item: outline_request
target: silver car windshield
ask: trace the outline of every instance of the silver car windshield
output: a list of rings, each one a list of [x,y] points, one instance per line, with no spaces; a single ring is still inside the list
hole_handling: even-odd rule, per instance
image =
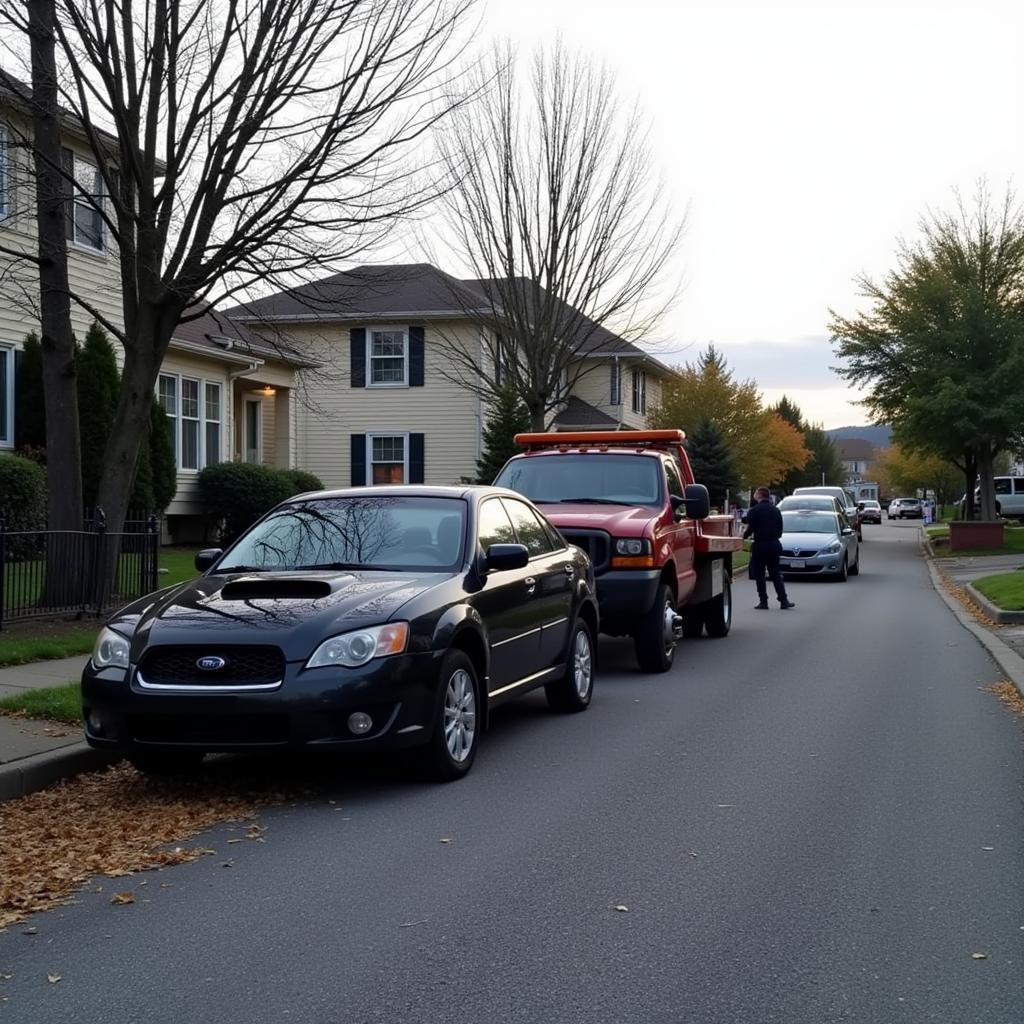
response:
[[[795,512],[782,512],[784,532],[793,533],[810,533],[837,534],[839,530],[837,517],[833,514],[803,513]]]

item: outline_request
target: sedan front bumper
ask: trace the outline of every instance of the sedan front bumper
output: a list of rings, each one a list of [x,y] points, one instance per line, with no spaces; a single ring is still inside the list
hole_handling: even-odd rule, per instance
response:
[[[82,700],[86,742],[95,748],[128,753],[156,749],[188,748],[214,752],[356,747],[387,748],[416,745],[430,738],[436,704],[441,654],[406,654],[377,659],[355,670],[335,666],[308,670],[303,663],[290,663],[279,686],[272,690],[224,692],[182,691],[172,687],[142,688],[135,665],[129,670],[95,670],[90,661],[82,675]],[[369,715],[373,724],[364,735],[355,734],[349,727],[349,718],[355,711]]]
[[[780,557],[780,569],[783,575],[803,576],[826,575],[837,575],[842,571],[843,557],[843,551],[836,554],[824,555],[819,555],[798,559],[784,556]]]

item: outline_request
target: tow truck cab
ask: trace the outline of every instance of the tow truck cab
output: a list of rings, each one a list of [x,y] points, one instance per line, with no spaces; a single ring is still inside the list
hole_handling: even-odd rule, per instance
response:
[[[681,636],[726,636],[732,623],[731,588],[732,554],[743,546],[731,515],[710,515],[707,489],[694,481],[681,430],[521,434],[515,439],[526,451],[510,459],[494,482],[530,497],[570,542],[586,550],[594,564],[603,633],[634,638],[637,661],[646,671],[666,671],[672,664],[676,643]]]

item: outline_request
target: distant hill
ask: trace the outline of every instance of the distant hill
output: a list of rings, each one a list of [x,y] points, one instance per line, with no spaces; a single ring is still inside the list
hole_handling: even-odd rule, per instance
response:
[[[876,448],[887,448],[890,444],[891,430],[888,426],[866,425],[864,426],[846,426],[825,431],[827,435],[831,440],[857,438],[862,438],[868,441]]]

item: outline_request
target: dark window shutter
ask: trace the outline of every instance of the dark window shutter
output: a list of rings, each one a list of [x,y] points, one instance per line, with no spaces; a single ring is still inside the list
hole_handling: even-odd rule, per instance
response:
[[[424,327],[409,327],[409,385],[413,387],[424,387],[425,365],[425,354]]]
[[[65,197],[65,235],[67,239],[73,240],[75,236],[74,183],[74,158],[73,151],[67,148],[61,148],[62,190]]]
[[[364,486],[366,482],[366,434],[351,434],[351,486]]]
[[[422,484],[425,480],[425,466],[424,433],[411,433],[409,437],[409,484]]]
[[[354,388],[366,388],[366,330],[362,328],[353,328],[350,332],[350,386]]]

